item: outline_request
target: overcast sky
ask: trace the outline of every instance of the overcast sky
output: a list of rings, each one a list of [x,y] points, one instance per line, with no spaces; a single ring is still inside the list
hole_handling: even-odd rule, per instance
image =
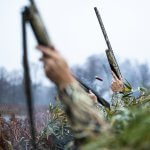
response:
[[[49,34],[50,35],[55,46],[64,56],[68,61],[70,65],[82,63],[84,62],[86,58],[92,54],[97,54],[104,53],[105,49],[107,48],[94,11],[93,7],[97,6],[101,14],[113,48],[116,55],[122,60],[127,58],[132,60],[135,59],[141,62],[149,61],[150,47],[150,0],[38,0],[36,1],[48,30]],[[9,70],[17,69],[21,67],[21,53],[22,49],[21,40],[21,16],[20,14],[23,7],[29,1],[25,0],[1,0],[0,3],[0,66],[5,66]],[[36,63],[41,55],[35,50],[36,42],[31,32],[29,26],[28,28],[29,32],[28,36],[30,56],[30,62]]]

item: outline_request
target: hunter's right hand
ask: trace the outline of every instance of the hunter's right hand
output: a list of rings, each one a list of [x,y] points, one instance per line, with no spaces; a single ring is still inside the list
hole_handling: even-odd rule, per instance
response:
[[[53,50],[53,49],[46,47],[42,46],[38,46],[37,49],[38,49],[43,53],[43,57],[42,60],[44,64],[44,69],[46,74],[48,78],[52,81],[61,89],[63,89],[68,85],[74,82],[75,80],[71,73],[67,63],[63,57],[59,54],[59,52]]]
[[[118,79],[118,78],[114,73],[113,71],[112,73],[113,77],[113,81],[111,87],[112,91],[115,92],[123,92],[124,90],[124,86],[123,79]]]

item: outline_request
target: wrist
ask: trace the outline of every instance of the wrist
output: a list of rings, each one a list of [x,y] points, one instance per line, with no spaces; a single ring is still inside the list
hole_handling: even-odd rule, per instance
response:
[[[71,75],[66,78],[64,79],[66,80],[64,80],[58,84],[58,88],[61,90],[63,90],[69,85],[75,82],[76,82],[75,78]]]

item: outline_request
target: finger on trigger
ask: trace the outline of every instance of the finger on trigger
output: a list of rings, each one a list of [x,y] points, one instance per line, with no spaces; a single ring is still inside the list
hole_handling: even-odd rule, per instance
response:
[[[89,90],[89,93],[92,94],[92,92],[93,91]]]

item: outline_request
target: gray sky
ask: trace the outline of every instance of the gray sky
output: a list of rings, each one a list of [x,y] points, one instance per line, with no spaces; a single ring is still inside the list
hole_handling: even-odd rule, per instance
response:
[[[84,62],[86,58],[92,54],[96,54],[103,53],[105,50],[107,48],[102,34],[96,17],[93,8],[95,6],[97,6],[101,14],[113,48],[116,55],[122,60],[127,58],[132,60],[136,59],[141,62],[149,61],[150,47],[150,16],[149,18],[150,10],[150,0],[82,0],[37,0],[38,9],[39,8],[50,35],[54,44],[57,48],[63,55],[68,61],[70,65],[76,64]],[[21,40],[21,18],[20,14],[22,7],[29,1],[25,0],[1,0],[0,3],[0,66],[5,66],[9,70],[16,69],[21,67],[21,53],[22,49]],[[29,39],[30,61],[36,63],[41,55],[35,50],[36,42],[29,28],[28,27],[29,33]]]

